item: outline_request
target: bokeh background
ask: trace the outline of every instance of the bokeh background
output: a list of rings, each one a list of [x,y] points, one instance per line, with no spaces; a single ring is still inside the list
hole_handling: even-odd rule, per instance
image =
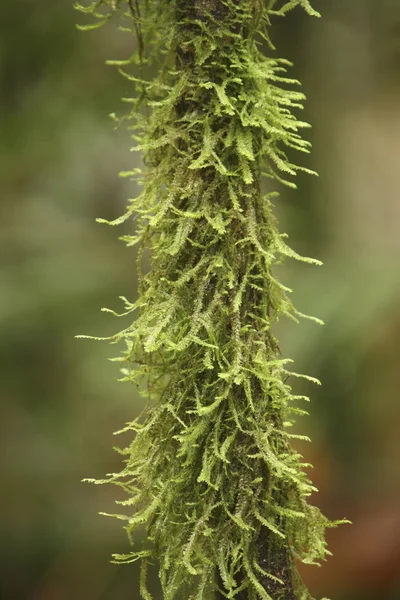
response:
[[[129,152],[130,138],[123,128],[115,130],[107,114],[124,110],[119,97],[130,94],[129,84],[103,61],[127,56],[132,49],[133,37],[119,33],[114,25],[86,34],[74,29],[81,16],[73,11],[70,0],[16,0],[2,3],[0,11],[0,178],[1,182],[0,325],[1,412],[0,429],[0,596],[2,600],[138,600],[136,567],[110,565],[110,553],[127,550],[127,541],[118,521],[98,516],[97,511],[115,511],[116,488],[81,484],[83,476],[100,477],[121,467],[120,458],[111,448],[126,443],[111,434],[138,413],[142,402],[128,384],[117,383],[119,365],[106,359],[119,353],[114,345],[75,339],[74,334],[110,335],[122,325],[100,307],[119,308],[118,295],[136,296],[135,251],[118,242],[118,230],[94,223],[96,217],[112,218],[122,213],[127,198],[135,193],[131,183],[116,175],[139,159]],[[322,379],[322,387],[303,387],[312,398],[311,415],[298,426],[314,440],[301,451],[315,466],[312,477],[321,492],[313,499],[330,518],[346,517],[355,522],[328,533],[333,557],[321,568],[304,568],[304,575],[316,597],[329,596],[338,600],[400,600],[400,413],[398,405],[400,342],[400,200],[400,2],[396,0],[316,0],[314,4],[323,14],[323,20],[311,19],[298,10],[274,24],[274,38],[280,54],[296,62],[291,74],[301,80],[308,98],[304,118],[314,125],[309,134],[314,150],[307,164],[321,173],[319,179],[300,175],[298,192],[284,190],[276,207],[282,227],[298,251],[324,260],[323,268],[288,263],[280,268],[280,275],[295,291],[294,300],[299,309],[324,319],[325,328],[309,323],[279,325],[283,353],[296,359],[296,369]]]

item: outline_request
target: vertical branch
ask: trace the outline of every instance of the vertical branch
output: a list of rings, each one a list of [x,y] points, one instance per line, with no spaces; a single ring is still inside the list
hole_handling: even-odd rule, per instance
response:
[[[123,380],[136,383],[152,380],[147,394],[156,402],[124,429],[133,431],[133,442],[124,450],[125,468],[101,481],[124,487],[131,516],[113,515],[128,521],[128,535],[145,523],[148,535],[144,549],[113,557],[122,564],[142,559],[141,597],[151,598],[146,586],[147,561],[159,560],[164,600],[221,598],[279,600],[312,599],[297,574],[294,555],[311,563],[326,557],[325,529],[334,525],[306,500],[315,489],[305,474],[301,457],[290,445],[291,435],[286,429],[302,411],[286,380],[290,374],[271,329],[278,316],[302,317],[289,300],[288,291],[272,274],[273,264],[286,256],[309,263],[320,264],[291,250],[278,230],[269,195],[261,195],[261,173],[283,184],[300,169],[287,158],[287,148],[307,151],[308,144],[299,133],[305,125],[291,113],[301,105],[303,94],[287,89],[288,79],[282,75],[287,63],[262,54],[256,41],[259,34],[268,41],[269,12],[277,2],[256,0],[118,0],[131,12],[138,41],[138,53],[129,61],[112,61],[133,85],[138,96],[127,119],[133,119],[146,169],[141,178],[144,187],[138,197],[131,199],[126,214],[110,224],[119,224],[137,212],[138,233],[124,238],[130,246],[140,241],[142,251],[152,252],[150,272],[140,275],[139,300],[133,304],[125,300],[127,314],[137,310],[135,322],[110,339],[125,342]],[[160,70],[148,87],[148,96],[142,93],[143,81],[124,71],[125,66],[144,65],[142,28]],[[110,18],[96,11],[100,7],[117,5],[110,0],[100,0],[81,10],[96,15],[104,23]],[[298,4],[313,15],[308,0],[290,0],[273,14],[283,14]],[[150,111],[141,119],[142,104]]]
[[[265,591],[273,600],[296,600],[292,578],[292,559],[289,547],[282,544],[276,544],[273,534],[265,528],[261,528],[254,545],[259,561],[259,566],[271,576],[264,575],[260,578]],[[182,33],[184,39],[193,35],[193,27],[190,22],[196,19],[202,20],[210,31],[218,23],[222,27],[228,13],[227,7],[221,2],[217,0],[177,0],[177,19],[186,22],[186,26],[182,26]],[[178,68],[192,72],[196,69],[196,61],[194,52],[184,52],[181,46],[177,46],[177,52],[176,63]],[[262,201],[261,196],[261,173],[259,169],[253,169],[253,182],[247,186],[247,194],[252,197],[255,206]],[[179,118],[183,117],[185,113],[193,109],[200,112],[208,109],[202,105],[195,106],[181,103],[179,109]],[[239,348],[239,342],[240,330],[237,326],[238,312],[230,325],[230,332]],[[216,580],[217,588],[215,596],[216,600],[221,600],[225,597],[219,590],[225,588],[220,574],[216,568]],[[240,254],[237,258],[239,264],[237,276],[239,282],[244,277],[246,257]],[[244,25],[240,27],[237,23],[235,30],[244,37],[251,34]],[[262,144],[262,132],[258,132],[258,138],[254,136],[253,145],[261,149]],[[237,600],[248,600],[248,588],[244,590],[235,596]],[[242,571],[238,578],[239,587],[247,577],[246,573]],[[267,299],[269,312],[273,300]],[[242,233],[239,228],[236,242],[240,239]],[[243,310],[253,310],[252,306],[246,305]],[[283,491],[279,491],[279,500],[283,495]],[[283,428],[282,419],[279,427]],[[218,197],[214,200],[218,204]]]

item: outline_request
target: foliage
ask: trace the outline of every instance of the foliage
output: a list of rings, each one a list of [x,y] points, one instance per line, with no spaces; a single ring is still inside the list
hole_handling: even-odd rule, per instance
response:
[[[110,61],[131,84],[136,95],[125,99],[133,108],[119,121],[126,120],[138,144],[132,149],[141,152],[146,167],[121,174],[139,181],[142,192],[130,201],[126,213],[109,224],[118,225],[135,215],[137,231],[121,238],[129,245],[139,244],[140,289],[136,303],[124,298],[124,316],[136,313],[134,323],[110,338],[113,343],[124,342],[122,379],[140,386],[150,401],[145,413],[122,430],[134,432],[132,444],[120,451],[125,459],[125,468],[95,483],[111,482],[125,489],[129,498],[121,502],[132,514],[114,516],[126,521],[128,536],[145,523],[149,545],[124,555],[114,555],[116,562],[142,561],[141,594],[144,599],[152,598],[145,582],[149,563],[157,557],[165,600],[176,598],[207,599],[216,589],[223,598],[289,599],[293,582],[299,599],[311,598],[297,571],[295,559],[314,565],[328,554],[324,535],[326,527],[336,526],[307,501],[315,489],[305,473],[301,455],[292,448],[290,428],[298,415],[307,414],[299,403],[309,398],[293,394],[288,377],[314,378],[288,371],[289,359],[282,358],[272,328],[280,316],[314,318],[301,314],[291,303],[288,289],[274,277],[273,266],[287,257],[318,265],[320,261],[300,256],[287,245],[272,214],[275,181],[294,187],[291,179],[300,170],[311,172],[290,162],[288,150],[308,152],[309,144],[299,133],[308,125],[295,117],[292,110],[302,108],[303,94],[290,88],[299,83],[286,77],[288,61],[265,56],[260,49],[263,43],[274,49],[269,34],[270,18],[301,5],[309,14],[317,15],[306,0],[293,0],[287,3],[225,0],[216,4],[210,0],[141,1],[101,0],[76,8],[98,19],[83,29],[100,26],[118,12],[123,27],[138,38],[137,49],[128,60]],[[151,268],[141,273],[143,255],[151,251]],[[153,68],[158,73],[151,81],[143,78]],[[260,182],[264,175],[267,193],[262,194]]]

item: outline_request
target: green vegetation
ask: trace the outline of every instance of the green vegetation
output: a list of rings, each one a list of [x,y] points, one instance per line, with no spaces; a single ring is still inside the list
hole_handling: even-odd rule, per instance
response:
[[[272,211],[277,182],[291,187],[298,171],[312,172],[287,158],[292,149],[307,153],[309,145],[299,133],[308,124],[298,120],[293,111],[302,108],[303,94],[292,90],[297,83],[286,76],[287,61],[264,55],[263,47],[273,50],[270,34],[271,17],[282,15],[299,5],[316,17],[307,0],[294,0],[279,7],[277,2],[191,0],[133,2],[104,0],[76,8],[99,19],[83,29],[96,27],[119,15],[123,28],[134,32],[138,48],[128,60],[110,61],[131,84],[133,97],[123,99],[133,107],[121,120],[128,121],[145,166],[121,174],[140,183],[142,191],[130,201],[126,213],[109,224],[118,225],[135,215],[137,231],[121,237],[130,246],[138,244],[139,296],[135,303],[123,298],[125,316],[135,313],[134,323],[108,339],[126,344],[124,352],[114,360],[122,362],[123,381],[136,383],[149,401],[146,411],[122,430],[134,432],[132,444],[121,451],[126,467],[95,483],[112,483],[124,488],[129,498],[119,503],[129,508],[129,515],[119,514],[131,539],[135,529],[145,524],[148,543],[126,554],[114,554],[116,562],[129,563],[141,558],[140,593],[145,600],[152,598],[145,581],[149,564],[158,559],[164,599],[185,598],[204,600],[212,597],[282,600],[312,598],[297,571],[296,560],[315,565],[326,557],[325,528],[336,526],[307,501],[314,488],[304,470],[307,465],[290,440],[309,438],[290,432],[297,416],[307,414],[302,405],[309,398],[291,393],[290,378],[317,379],[288,370],[289,359],[282,358],[272,327],[281,316],[319,320],[298,312],[288,297],[291,290],[278,281],[272,268],[287,257],[318,265],[317,260],[300,256],[285,243],[285,234],[279,233]],[[142,272],[144,257],[150,251],[150,268]],[[154,70],[154,78],[145,80],[144,74]],[[260,187],[264,177],[266,194]]]

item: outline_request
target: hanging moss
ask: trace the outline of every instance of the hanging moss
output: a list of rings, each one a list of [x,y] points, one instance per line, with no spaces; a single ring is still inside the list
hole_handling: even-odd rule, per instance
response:
[[[271,15],[283,15],[300,4],[310,15],[317,15],[306,0],[285,2],[254,0],[102,0],[78,9],[98,18],[85,29],[100,25],[118,14],[123,27],[137,36],[136,52],[126,61],[111,61],[132,86],[131,110],[123,119],[128,122],[146,167],[122,174],[140,182],[142,192],[130,201],[126,213],[109,224],[117,225],[135,215],[136,233],[122,237],[128,245],[139,244],[140,297],[133,303],[124,298],[125,316],[135,313],[133,324],[109,339],[113,342],[124,342],[122,380],[137,383],[150,401],[145,412],[122,431],[133,431],[133,442],[124,450],[125,468],[96,483],[112,482],[126,490],[129,515],[115,515],[125,521],[129,537],[142,524],[146,525],[147,545],[126,555],[114,554],[116,562],[142,561],[140,592],[144,599],[152,598],[146,584],[147,565],[158,559],[164,600],[225,598],[279,600],[311,598],[297,571],[296,559],[313,564],[326,557],[325,528],[335,526],[307,501],[314,488],[305,473],[301,455],[291,446],[291,438],[308,439],[289,432],[296,416],[306,414],[301,404],[309,398],[293,394],[289,382],[292,377],[310,377],[289,371],[290,360],[282,358],[271,326],[283,315],[295,320],[302,316],[289,300],[290,290],[275,279],[273,265],[287,257],[315,264],[320,261],[300,256],[288,246],[271,211],[276,181],[291,186],[298,170],[309,171],[290,162],[286,152],[291,149],[308,152],[309,144],[300,134],[306,123],[299,121],[292,111],[302,108],[303,94],[292,89],[299,83],[286,77],[287,61],[263,54],[264,47],[273,49],[269,34]],[[147,273],[141,273],[141,256],[150,249],[151,265]],[[158,73],[148,80],[144,73]]]

